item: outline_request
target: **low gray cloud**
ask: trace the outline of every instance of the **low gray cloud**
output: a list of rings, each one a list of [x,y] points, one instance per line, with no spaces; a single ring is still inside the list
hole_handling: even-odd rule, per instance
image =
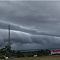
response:
[[[41,35],[37,35],[33,34],[35,35],[32,34],[20,31],[17,31],[11,30],[11,36],[10,37],[11,41],[10,39],[12,49],[19,50],[24,50],[29,49],[27,50],[32,49],[38,49],[51,48],[59,48],[60,42],[60,37],[53,36]],[[8,40],[8,30],[4,29],[0,29],[0,43],[1,47],[3,47],[7,44]]]

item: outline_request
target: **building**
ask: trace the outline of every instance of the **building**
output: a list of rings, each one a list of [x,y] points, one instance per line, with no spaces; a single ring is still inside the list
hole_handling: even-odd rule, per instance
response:
[[[52,49],[51,51],[51,55],[59,55],[60,53],[60,49]]]

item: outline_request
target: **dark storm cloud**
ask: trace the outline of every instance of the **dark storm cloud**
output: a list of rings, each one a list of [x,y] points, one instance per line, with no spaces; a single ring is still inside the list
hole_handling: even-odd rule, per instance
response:
[[[4,39],[6,43],[7,40],[8,42],[8,32],[7,28],[8,30],[8,26],[10,23],[11,27],[11,43],[12,49],[22,49],[20,50],[27,49],[36,49],[47,48],[51,47],[49,48],[60,48],[59,46],[60,44],[60,7],[59,9],[60,5],[60,2],[54,1],[1,1],[0,4],[0,30],[1,28],[0,33],[0,39],[1,41],[0,46],[2,42],[3,45],[2,46],[4,45]]]
[[[37,1],[33,2],[34,1],[30,2],[29,1],[27,2],[22,1],[24,2],[15,2],[17,1],[13,2],[14,1],[10,2],[0,2],[0,9],[1,7],[0,12],[1,19],[9,21],[12,20],[12,22],[13,22],[21,24],[21,23],[24,24],[30,24],[30,25],[34,23],[39,24],[43,22],[43,23],[52,22],[50,23],[54,22],[53,23],[58,21],[56,20],[60,20],[56,18],[57,16],[57,14],[54,13],[59,13],[58,10],[59,9],[55,9],[58,7],[54,5],[59,3],[53,2],[55,3],[51,2],[35,2]],[[54,16],[55,14],[56,16]],[[50,12],[50,10],[51,10],[51,11]],[[57,10],[57,11],[56,12],[56,10]],[[43,17],[44,17],[44,18],[43,19]],[[19,21],[20,22],[18,22],[18,21]]]

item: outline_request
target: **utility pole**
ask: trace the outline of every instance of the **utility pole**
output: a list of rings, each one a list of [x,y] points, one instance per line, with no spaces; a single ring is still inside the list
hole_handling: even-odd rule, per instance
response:
[[[8,25],[8,31],[9,29],[8,37],[9,35],[8,40],[8,44],[10,48],[10,25]]]
[[[10,25],[8,25],[8,46],[7,49],[9,53],[11,49],[11,45],[10,36]]]
[[[8,25],[8,42],[6,46],[5,45],[6,51],[6,56],[10,57],[11,45],[10,41],[11,43],[10,38],[10,25]]]

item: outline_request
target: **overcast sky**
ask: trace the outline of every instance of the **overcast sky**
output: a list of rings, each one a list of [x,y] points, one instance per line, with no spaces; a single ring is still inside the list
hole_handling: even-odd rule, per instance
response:
[[[11,1],[0,1],[0,47],[2,47],[7,43],[8,39],[8,32],[7,28],[8,30],[8,26],[10,23],[11,27],[11,45],[12,49],[26,50],[27,49],[35,49],[50,48],[60,48],[60,1],[13,1],[9,0]]]

